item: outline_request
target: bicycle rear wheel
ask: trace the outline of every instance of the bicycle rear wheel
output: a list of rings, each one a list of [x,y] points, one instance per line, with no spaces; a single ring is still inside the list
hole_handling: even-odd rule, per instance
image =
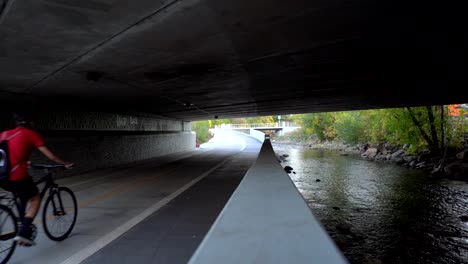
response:
[[[17,219],[13,212],[8,207],[4,205],[0,205],[0,263],[5,264],[11,257],[15,249],[16,245],[14,238],[18,231]]]
[[[59,187],[57,191],[49,195],[44,205],[43,214],[43,226],[45,233],[51,240],[58,241],[64,240],[71,232],[75,224],[77,216],[77,204],[76,197],[70,189],[66,187]]]

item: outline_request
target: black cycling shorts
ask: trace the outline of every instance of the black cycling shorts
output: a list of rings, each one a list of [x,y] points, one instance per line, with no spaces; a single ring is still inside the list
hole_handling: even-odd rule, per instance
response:
[[[31,177],[28,178],[24,180],[9,181],[5,181],[0,183],[0,187],[10,192],[16,193],[21,199],[25,199],[29,200],[31,198],[35,196],[39,193],[39,191],[36,185],[33,181]]]

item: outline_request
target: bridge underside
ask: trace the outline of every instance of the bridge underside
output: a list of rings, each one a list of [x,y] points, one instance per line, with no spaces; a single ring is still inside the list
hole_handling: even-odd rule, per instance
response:
[[[108,111],[114,110],[151,113],[165,118],[191,120],[247,116],[378,108],[434,104],[464,103],[468,101],[467,84],[467,44],[466,17],[460,3],[435,3],[424,1],[357,1],[255,0],[249,1],[179,0],[143,0],[132,2],[121,0],[112,1],[94,0],[56,0],[22,1],[0,0],[0,4],[7,3],[0,17],[0,97],[2,106],[39,106],[48,110],[66,109]]]
[[[309,112],[315,112],[468,102],[466,88],[468,83],[466,13],[461,3],[436,3],[419,0],[412,1],[330,0],[249,0],[137,0],[45,0],[27,1],[0,0],[0,104],[4,110],[31,108],[41,111],[37,125],[44,133],[48,145],[61,156],[78,164],[76,173],[140,162],[155,157],[194,150],[195,136],[188,121],[206,119]],[[280,217],[268,217],[275,229],[280,230],[278,222],[299,228],[304,222],[292,208],[291,203],[276,191],[277,184],[264,177],[265,183],[250,184],[251,190],[269,188],[263,198],[244,202],[248,209],[239,212],[261,212],[260,230],[265,231],[265,215],[257,208],[287,209],[288,213],[280,214],[293,220],[282,223]],[[276,249],[263,242],[249,248],[256,253],[235,255],[258,257],[257,249],[273,249],[277,254],[289,249],[279,242]],[[297,250],[305,245],[325,245],[307,241],[288,245],[293,250],[281,256],[309,256]],[[292,184],[273,156],[263,166],[276,166],[288,184]],[[0,129],[10,128],[11,123],[1,123],[12,118],[0,112]],[[291,186],[285,189],[303,203],[302,197]],[[251,226],[253,213],[240,218]],[[308,234],[300,230],[291,234],[296,238],[303,236]],[[33,156],[33,162],[44,157]],[[247,234],[260,234],[257,229]],[[230,252],[243,252],[231,247]],[[258,205],[263,200],[267,206]],[[318,252],[330,252],[329,248]]]

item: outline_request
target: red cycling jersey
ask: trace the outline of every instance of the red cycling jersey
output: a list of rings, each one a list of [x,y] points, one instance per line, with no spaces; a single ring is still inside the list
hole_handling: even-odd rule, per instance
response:
[[[10,168],[14,168],[15,166],[20,165],[10,175],[10,180],[14,181],[27,179],[29,177],[28,170],[28,165],[27,163],[33,151],[37,148],[46,145],[41,135],[34,130],[23,127],[17,127],[17,128],[10,130],[4,132],[0,134],[0,139],[6,139],[16,134],[16,135],[8,141],[9,155]]]

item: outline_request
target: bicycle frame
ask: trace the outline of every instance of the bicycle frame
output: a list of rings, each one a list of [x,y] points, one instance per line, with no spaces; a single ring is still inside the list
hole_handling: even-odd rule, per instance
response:
[[[40,184],[45,182],[44,186],[40,192],[41,202],[45,195],[48,189],[49,191],[49,195],[52,195],[54,191],[55,192],[59,185],[55,183],[52,178],[52,172],[46,171],[46,175],[42,176],[42,178],[37,181],[33,182],[36,186]],[[18,211],[19,217],[19,221],[22,222],[24,218],[27,204],[28,200],[24,201],[19,197],[15,194],[13,194],[13,198],[15,206]],[[55,213],[57,211],[56,208],[55,202],[52,202],[53,208]],[[63,207],[62,200],[61,202],[61,197],[59,196],[60,207]]]
[[[76,198],[72,191],[67,187],[59,186],[52,177],[53,173],[52,169],[62,167],[62,166],[37,164],[32,168],[37,168],[44,169],[45,174],[37,181],[33,181],[36,186],[43,183],[45,184],[41,189],[39,193],[41,200],[45,197],[45,203],[39,208],[42,212],[42,224],[46,236],[55,241],[61,241],[68,237],[74,227],[76,220],[76,216],[77,205]],[[0,212],[5,214],[4,220],[0,224],[0,229],[3,229],[5,221],[11,220],[10,226],[7,226],[6,232],[0,232],[0,242],[12,243],[10,247],[1,249],[2,252],[7,251],[7,254],[0,262],[6,263],[12,255],[17,244],[14,239],[24,220],[26,207],[29,199],[20,198],[17,192],[13,192],[5,185],[8,194],[1,194],[0,197],[1,208]],[[59,229],[59,233],[54,232],[54,224],[50,227],[47,223],[51,221],[54,223],[55,218],[62,219],[61,216],[72,215],[66,230]],[[62,198],[62,190],[65,195],[71,199],[71,209],[73,213],[67,212],[68,208],[64,208],[64,202],[69,200]],[[34,235],[33,240],[37,234],[37,227],[33,224]],[[11,226],[13,223],[13,229]]]

